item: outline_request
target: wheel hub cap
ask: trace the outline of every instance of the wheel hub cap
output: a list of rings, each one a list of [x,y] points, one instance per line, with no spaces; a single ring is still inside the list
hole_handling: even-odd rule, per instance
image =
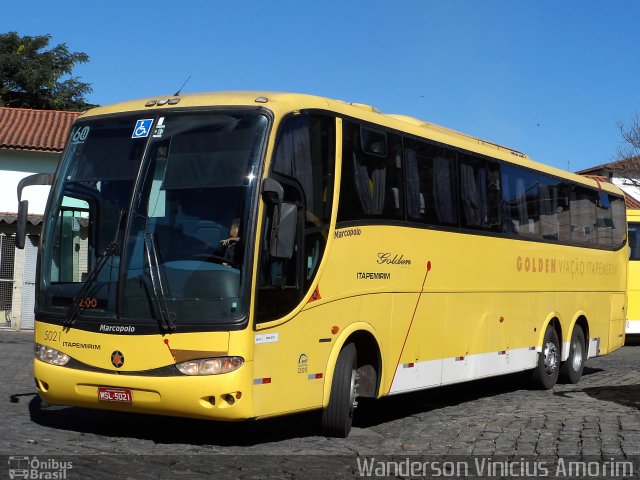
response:
[[[556,346],[553,342],[547,342],[543,351],[545,360],[545,369],[547,374],[549,375],[553,374],[557,367],[558,363],[558,350]]]

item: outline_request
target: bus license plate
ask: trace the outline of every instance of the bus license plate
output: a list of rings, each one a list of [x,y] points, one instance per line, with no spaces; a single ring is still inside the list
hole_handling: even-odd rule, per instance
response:
[[[102,401],[118,402],[127,403],[132,403],[132,394],[130,389],[102,387],[98,387],[98,399]]]

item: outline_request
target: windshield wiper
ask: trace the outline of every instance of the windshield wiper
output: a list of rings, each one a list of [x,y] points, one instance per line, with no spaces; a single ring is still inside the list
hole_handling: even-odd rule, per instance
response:
[[[79,291],[73,299],[72,304],[65,317],[62,325],[66,328],[70,328],[75,321],[80,311],[80,305],[82,301],[87,295],[95,280],[106,264],[109,258],[113,256],[118,249],[118,245],[117,241],[124,213],[124,209],[121,209],[114,237],[100,257],[97,263],[87,277]]]
[[[151,281],[152,291],[152,295],[158,314],[158,319],[162,330],[172,332],[177,329],[171,317],[166,300],[166,296],[158,261],[156,245],[152,232],[144,231],[144,240],[149,268],[149,274]]]

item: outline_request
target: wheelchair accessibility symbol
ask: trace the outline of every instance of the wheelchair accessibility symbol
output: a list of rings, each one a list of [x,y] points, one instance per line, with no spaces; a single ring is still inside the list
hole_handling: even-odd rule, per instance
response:
[[[147,137],[150,133],[152,124],[153,124],[153,119],[146,119],[142,120],[137,120],[133,133],[131,138],[143,138]]]

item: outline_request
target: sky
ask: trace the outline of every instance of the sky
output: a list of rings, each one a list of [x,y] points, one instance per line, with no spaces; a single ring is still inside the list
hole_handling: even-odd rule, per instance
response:
[[[640,2],[636,0],[395,0],[329,0],[153,1],[111,0],[107,2],[24,0],[1,0],[0,32],[16,31],[21,35],[51,34],[51,45],[66,44],[70,51],[88,53],[90,61],[75,68],[74,75],[91,84],[94,91],[86,99],[100,105],[173,93],[188,79],[183,92],[247,90],[299,92],[372,105],[383,112],[408,115],[518,150],[538,161],[574,171],[610,162],[622,140],[618,124],[631,121],[640,110]]]

